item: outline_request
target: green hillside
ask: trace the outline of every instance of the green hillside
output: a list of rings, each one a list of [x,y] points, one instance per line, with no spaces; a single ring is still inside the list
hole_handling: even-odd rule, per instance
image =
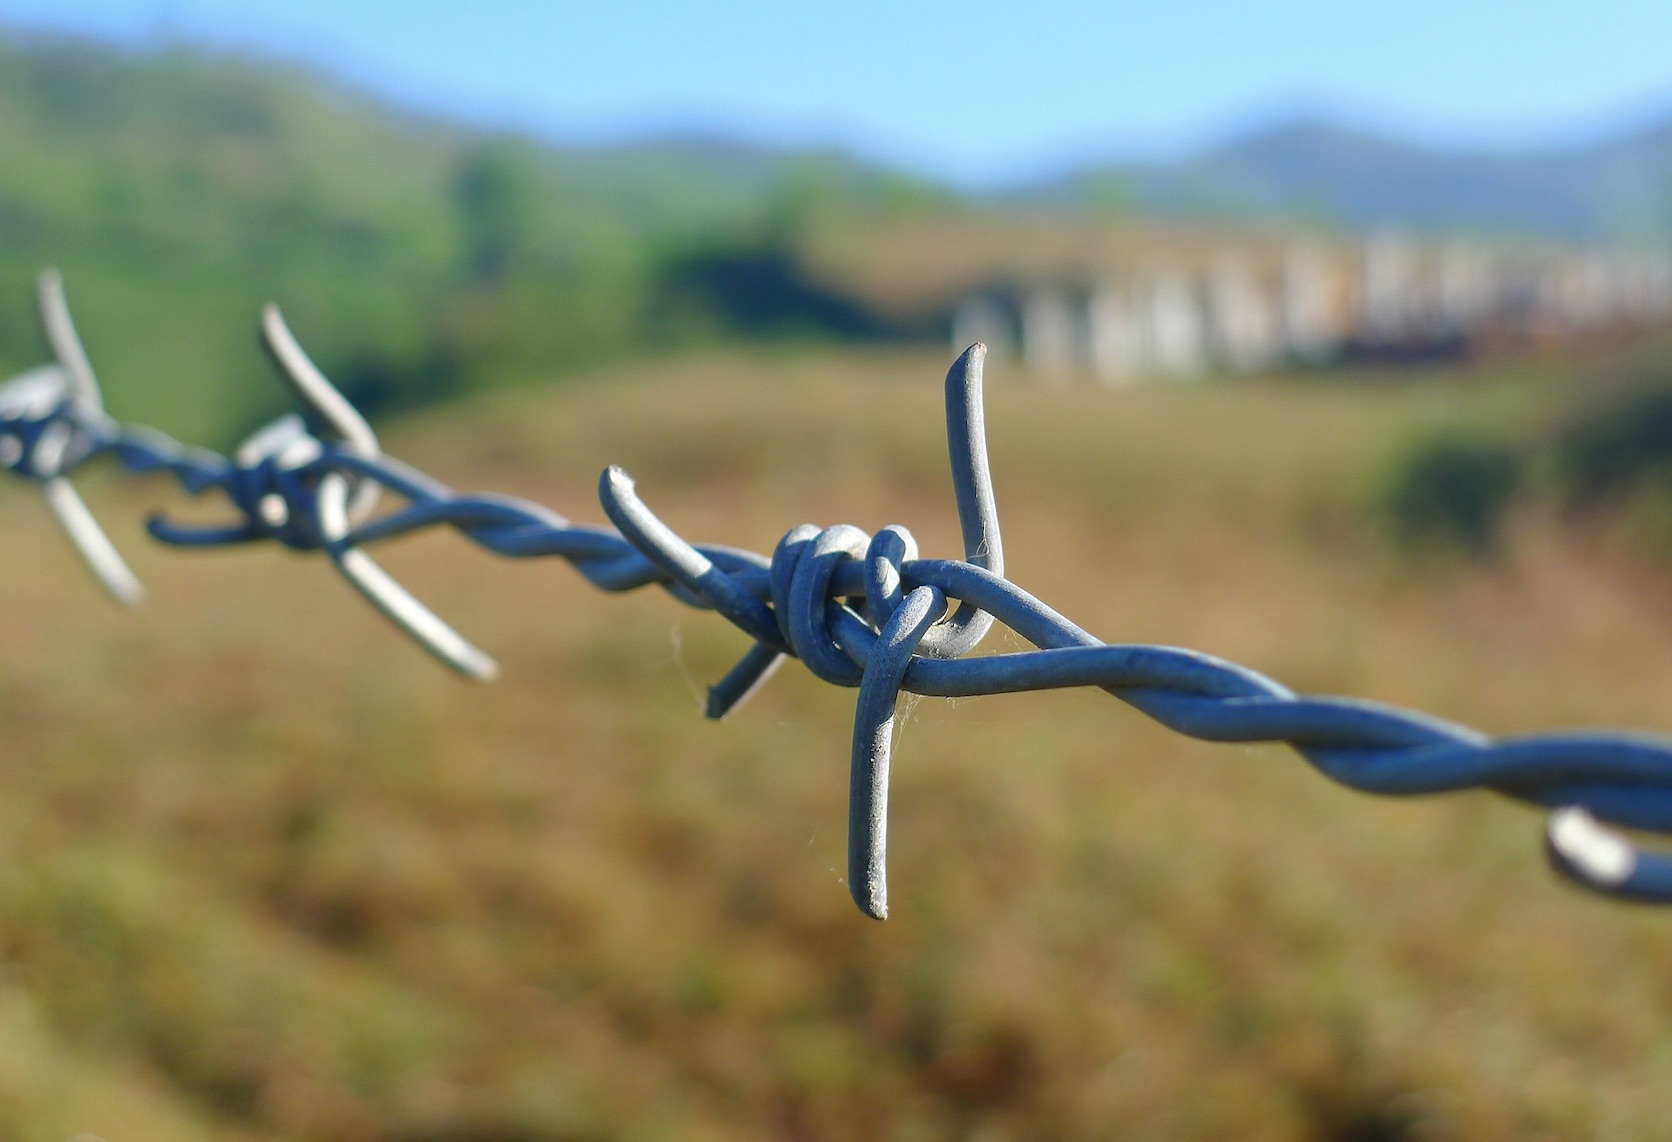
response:
[[[182,50],[137,55],[80,43],[11,38],[0,47],[0,366],[26,367],[39,357],[27,285],[42,264],[59,264],[115,414],[220,443],[277,407],[280,396],[254,346],[254,318],[263,300],[278,300],[309,347],[354,396],[376,409],[512,377],[547,377],[625,349],[725,333],[739,324],[736,307],[790,298],[797,313],[769,312],[766,325],[829,324],[825,310],[840,302],[800,279],[785,237],[805,216],[831,203],[886,205],[917,190],[829,155],[783,156],[719,145],[673,144],[567,151],[405,116],[307,73],[243,59],[207,57]]]

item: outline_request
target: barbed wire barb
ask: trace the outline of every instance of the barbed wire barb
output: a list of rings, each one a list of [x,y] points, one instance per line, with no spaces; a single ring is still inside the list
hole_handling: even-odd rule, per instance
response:
[[[138,599],[138,586],[69,483],[72,470],[104,454],[132,473],[165,473],[191,495],[221,494],[241,516],[231,524],[185,526],[156,515],[145,524],[154,539],[185,548],[274,541],[298,551],[322,551],[369,602],[439,660],[472,679],[492,678],[498,667],[372,560],[366,546],[437,526],[449,526],[486,550],[511,558],[562,557],[599,589],[620,592],[657,584],[683,603],[718,613],[753,641],[741,660],[708,690],[707,716],[728,715],[791,656],[824,681],[858,689],[850,763],[848,882],[860,910],[879,920],[888,915],[887,836],[894,722],[901,693],[955,698],[1069,687],[1097,687],[1177,732],[1208,741],[1286,743],[1324,776],[1359,791],[1400,797],[1484,787],[1549,811],[1544,848],[1552,867],[1579,886],[1618,898],[1672,904],[1672,856],[1641,850],[1606,824],[1672,835],[1672,738],[1623,732],[1571,731],[1502,740],[1416,712],[1352,698],[1300,696],[1254,671],[1195,651],[1165,646],[1105,644],[1004,576],[1004,554],[987,452],[982,397],[983,346],[973,345],[952,364],[945,387],[949,457],[964,558],[922,559],[909,529],[889,524],[872,535],[850,525],[792,527],[768,556],[735,547],[692,544],[650,509],[625,470],[611,466],[600,476],[599,499],[614,528],[572,522],[548,507],[502,495],[461,493],[383,453],[375,432],[310,359],[273,305],[262,311],[262,338],[286,382],[332,436],[317,435],[293,413],[252,434],[230,458],[181,444],[150,428],[119,424],[107,416],[55,273],[40,282],[42,320],[57,360],[0,386],[0,466],[40,486],[84,559],[113,595]],[[1036,648],[974,657],[970,655],[996,621]],[[404,502],[374,515],[383,492]]]
[[[72,319],[59,271],[49,267],[38,276],[36,295],[41,327],[57,361],[15,379],[0,390],[0,408],[32,409],[67,402],[77,411],[73,421],[58,420],[44,426],[31,442],[15,439],[6,456],[16,453],[14,462],[25,461],[47,504],[89,570],[114,600],[135,607],[143,599],[144,589],[64,473],[98,447],[97,440],[112,424],[104,411],[101,391]]]

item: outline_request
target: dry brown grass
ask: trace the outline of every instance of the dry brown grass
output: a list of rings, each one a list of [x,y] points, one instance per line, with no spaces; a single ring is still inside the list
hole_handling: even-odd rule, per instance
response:
[[[153,591],[137,617],[102,608],[29,497],[4,495],[0,679],[0,1136],[59,1141],[81,1130],[124,1142],[221,1138],[483,1142],[584,1138],[1650,1138],[1664,1135],[1672,1094],[1672,918],[1579,896],[1542,868],[1536,814],[1483,794],[1389,803],[1334,788],[1286,752],[1183,741],[1100,695],[1058,694],[913,704],[899,748],[892,829],[894,920],[861,919],[840,882],[851,697],[790,668],[731,721],[703,723],[694,691],[744,645],[723,623],[654,594],[602,598],[558,562],[506,564],[441,534],[384,551],[385,563],[504,662],[505,681],[480,688],[447,677],[388,630],[318,561],[263,551],[199,556],[165,553],[128,538],[142,506],[165,495],[107,484],[89,490]],[[1128,393],[992,389],[994,464],[1015,578],[1104,638],[1188,645],[1248,663],[1302,689],[1386,698],[1503,732],[1580,722],[1672,729],[1672,592],[1662,574],[1530,524],[1503,567],[1412,576],[1389,567],[1353,506],[1402,439],[1436,421],[1532,415],[1539,389],[1436,384],[1365,388],[1268,384]],[[620,370],[558,394],[518,394],[402,426],[392,449],[458,485],[520,493],[594,520],[596,472],[614,460],[686,535],[766,549],[795,522],[907,523],[931,553],[955,548],[934,357],[706,357]]]

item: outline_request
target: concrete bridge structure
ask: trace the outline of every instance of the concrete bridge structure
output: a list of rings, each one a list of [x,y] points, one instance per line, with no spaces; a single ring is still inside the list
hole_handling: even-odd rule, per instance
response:
[[[1027,375],[1048,383],[1087,375],[1109,385],[1198,378],[1214,373],[1249,374],[1356,359],[1413,360],[1448,357],[1483,343],[1544,343],[1672,321],[1672,252],[1623,249],[1494,244],[1464,239],[1421,240],[1387,229],[1353,244],[1313,239],[1207,244],[1169,254],[1152,246],[1143,255],[1090,272],[1083,269],[1011,281],[968,292],[953,311],[952,336],[958,347],[979,339],[1020,361]]]

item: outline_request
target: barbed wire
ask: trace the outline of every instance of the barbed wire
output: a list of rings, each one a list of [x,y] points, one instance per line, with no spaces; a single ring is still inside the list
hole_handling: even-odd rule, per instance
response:
[[[716,611],[756,642],[708,694],[707,716],[724,718],[793,656],[824,681],[857,689],[849,790],[848,886],[857,906],[876,919],[887,917],[886,841],[893,721],[901,692],[954,698],[1072,687],[1098,687],[1179,733],[1211,742],[1286,743],[1326,777],[1363,792],[1402,796],[1484,787],[1548,810],[1545,848],[1556,870],[1588,889],[1624,899],[1672,903],[1672,856],[1642,850],[1600,821],[1672,835],[1672,738],[1584,730],[1500,739],[1419,713],[1352,698],[1302,696],[1245,667],[1183,648],[1103,643],[1003,576],[1002,542],[986,450],[982,392],[983,345],[969,347],[947,373],[945,394],[950,459],[965,558],[921,559],[909,530],[892,524],[871,535],[849,525],[791,528],[769,557],[735,547],[690,544],[649,508],[624,470],[611,466],[600,478],[599,497],[613,528],[576,523],[541,505],[508,496],[462,493],[384,454],[371,427],[311,362],[273,305],[262,313],[263,341],[299,400],[332,435],[317,434],[295,413],[257,431],[229,458],[108,417],[55,271],[39,281],[41,320],[56,360],[0,386],[0,465],[37,485],[97,579],[122,603],[138,603],[142,589],[69,482],[70,472],[105,455],[133,473],[166,473],[191,495],[220,494],[239,514],[224,526],[187,526],[152,516],[146,528],[160,542],[188,548],[272,541],[303,551],[322,551],[364,597],[445,664],[470,678],[492,679],[498,666],[385,572],[364,550],[369,544],[445,525],[494,553],[515,558],[561,557],[601,590],[623,591],[656,584],[690,606]],[[997,621],[1038,649],[969,657]],[[385,491],[406,502],[376,515]]]

